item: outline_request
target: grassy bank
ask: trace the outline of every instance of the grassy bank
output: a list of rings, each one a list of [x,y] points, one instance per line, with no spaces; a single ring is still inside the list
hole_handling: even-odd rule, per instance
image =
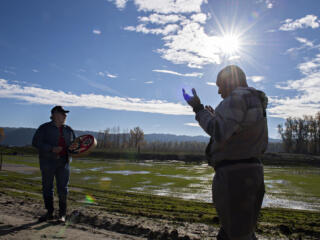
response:
[[[111,159],[132,160],[136,161],[141,160],[175,160],[193,163],[194,162],[199,163],[203,162],[207,162],[206,158],[204,153],[194,153],[182,152],[178,153],[156,152],[143,152],[139,153],[134,150],[124,150],[122,151],[116,150],[94,149],[87,157],[99,159]],[[266,153],[261,156],[261,159],[264,165],[283,166],[313,166],[320,167],[320,156],[305,154],[279,153]],[[0,146],[0,153],[14,155],[37,155],[37,150],[32,147],[6,147]]]

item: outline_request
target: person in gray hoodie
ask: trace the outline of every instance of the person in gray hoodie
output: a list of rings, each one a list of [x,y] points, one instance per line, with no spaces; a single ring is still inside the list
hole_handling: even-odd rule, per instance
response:
[[[196,115],[196,119],[201,127],[211,138],[206,150],[206,155],[209,165],[215,168],[215,173],[212,186],[212,196],[214,205],[218,214],[221,225],[217,238],[219,240],[248,240],[257,239],[254,233],[265,192],[263,167],[259,158],[266,149],[268,142],[268,136],[266,112],[268,100],[264,93],[251,87],[248,87],[245,74],[238,66],[230,65],[221,70],[218,74],[216,84],[219,89],[218,92],[224,100],[214,109],[209,106],[204,106],[201,102],[195,90],[192,88],[193,96],[188,95],[183,88],[183,95],[188,104],[192,107]]]

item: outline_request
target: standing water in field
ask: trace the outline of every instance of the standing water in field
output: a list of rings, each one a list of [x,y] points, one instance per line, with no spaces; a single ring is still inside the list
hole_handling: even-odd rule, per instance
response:
[[[175,197],[206,202],[212,202],[211,189],[211,185],[214,174],[214,170],[206,164],[188,164],[177,161],[146,161],[142,162],[120,161],[95,161],[77,160],[72,163],[72,173],[71,184],[76,184],[84,180],[92,187],[98,187],[102,190],[104,189],[117,190]],[[320,168],[306,167],[278,167],[264,166],[266,194],[264,198],[263,207],[275,207],[299,209],[314,210],[320,210],[320,190],[317,184],[320,182]]]

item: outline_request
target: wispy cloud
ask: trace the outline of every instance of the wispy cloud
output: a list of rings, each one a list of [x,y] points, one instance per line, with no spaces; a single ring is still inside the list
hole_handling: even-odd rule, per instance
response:
[[[185,20],[185,17],[181,15],[174,14],[168,15],[159,14],[155,13],[148,16],[138,17],[138,19],[140,22],[156,24],[163,25],[170,23],[175,23],[180,21]]]
[[[107,0],[110,2],[114,2],[114,4],[115,4],[117,8],[121,10],[125,8],[126,4],[128,1],[129,0]]]
[[[198,123],[186,123],[183,125],[194,127],[200,127]]]
[[[264,80],[266,78],[264,76],[260,76],[256,75],[257,76],[247,76],[247,79],[252,81],[255,82],[260,82]]]
[[[156,72],[170,74],[179,76],[188,77],[196,77],[201,78],[203,75],[203,73],[196,72],[190,73],[186,73],[184,74],[173,71],[167,70],[158,70],[156,69],[151,71]]]
[[[212,86],[216,86],[216,83],[214,82],[206,82],[206,84]]]
[[[79,95],[67,92],[48,89],[37,87],[24,86],[17,84],[10,83],[4,79],[0,79],[0,98],[8,98],[20,100],[24,102],[32,104],[53,105],[59,105],[76,107],[97,108],[115,110],[132,111],[163,114],[174,115],[192,115],[194,114],[188,106],[178,103],[174,103],[162,100],[147,100],[139,98],[126,98],[122,97],[92,94],[81,94]]]
[[[166,26],[163,28],[147,28],[145,24],[140,24],[137,26],[128,26],[124,28],[124,30],[131,31],[140,32],[146,34],[153,34],[158,35],[160,34],[165,36],[171,33],[172,33],[176,32],[179,28],[179,26],[175,24],[170,24]]]
[[[3,72],[7,74],[16,75],[16,73],[10,70],[4,69]]]
[[[94,29],[93,32],[93,34],[100,35],[102,32],[100,30],[96,29]]]
[[[107,73],[106,76],[110,78],[117,78],[119,76],[115,75],[112,74],[108,73]]]
[[[304,45],[309,47],[313,47],[314,45],[312,44],[314,43],[305,38],[300,37],[296,37],[296,40]]]
[[[307,15],[304,17],[296,20],[290,19],[286,19],[282,25],[280,26],[279,30],[286,31],[292,31],[298,29],[306,28],[310,27],[314,29],[314,28],[318,28],[320,25],[320,23],[317,16],[313,15]]]
[[[265,3],[267,8],[269,8],[269,9],[273,8],[274,4],[273,4],[272,0],[266,0]]]
[[[145,81],[147,82],[143,82],[146,84],[153,84],[153,81]]]
[[[260,3],[261,5],[261,3],[265,5],[266,7],[266,8],[270,9],[274,7],[274,0],[257,0],[256,3]]]
[[[285,53],[287,54],[291,54],[296,52],[300,50],[307,49],[312,49],[317,47],[319,46],[315,46],[313,42],[305,38],[301,37],[296,37],[295,39],[300,43],[302,44],[298,47],[294,47],[287,49]]]
[[[103,72],[101,71],[96,74],[102,77],[115,78],[119,77],[118,76],[113,74],[111,74],[107,71]]]
[[[271,106],[269,110],[270,116],[285,118],[290,117],[301,117],[304,115],[313,115],[320,110],[320,54],[317,54],[313,59],[300,63],[297,67],[303,75],[302,79],[294,80],[290,80],[285,83],[285,85],[281,85],[277,84],[276,87],[285,90],[294,90],[298,93],[293,97],[277,98],[279,97],[270,97]]]
[[[32,72],[37,73],[40,71],[36,69],[32,69]]]
[[[138,8],[139,11],[146,11],[144,12],[150,11],[158,13],[162,13],[166,14],[173,13],[185,13],[200,12],[202,3],[207,2],[207,0],[185,0],[181,1],[171,0],[134,0],[134,2]]]

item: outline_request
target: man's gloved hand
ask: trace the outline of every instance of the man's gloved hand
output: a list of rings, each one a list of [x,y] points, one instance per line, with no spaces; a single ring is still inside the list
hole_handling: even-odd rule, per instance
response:
[[[183,93],[183,96],[184,98],[187,102],[193,109],[194,112],[196,113],[203,109],[204,109],[204,107],[201,103],[200,99],[197,94],[195,89],[193,88],[192,90],[193,96],[188,95],[185,91],[185,89],[182,89]]]
[[[215,112],[213,108],[211,106],[207,105],[206,104],[205,109],[211,113],[213,116],[215,113]]]

